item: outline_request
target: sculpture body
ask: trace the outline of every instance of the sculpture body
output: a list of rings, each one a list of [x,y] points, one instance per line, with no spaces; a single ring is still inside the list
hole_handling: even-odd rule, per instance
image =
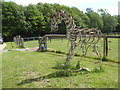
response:
[[[99,40],[100,40],[102,35],[101,31],[96,29],[96,28],[89,29],[83,28],[79,28],[81,27],[76,26],[74,19],[66,12],[62,10],[58,12],[52,15],[51,15],[50,19],[51,17],[51,31],[54,32],[58,30],[58,24],[62,22],[63,21],[64,21],[67,29],[66,34],[68,41],[69,39],[70,44],[70,48],[67,54],[66,63],[67,64],[70,60],[78,51],[82,50],[83,56],[86,56],[87,52],[87,51],[91,45],[93,47],[93,51],[101,58],[101,54],[100,53],[98,50],[98,46],[96,45]],[[100,63],[103,60],[101,59]],[[77,47],[77,51],[76,49]]]

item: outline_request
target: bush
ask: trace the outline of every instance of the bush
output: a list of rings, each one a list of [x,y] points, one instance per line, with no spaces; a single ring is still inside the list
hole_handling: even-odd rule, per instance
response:
[[[57,60],[55,67],[53,68],[58,69],[71,69],[76,68],[70,63],[66,66],[65,67],[65,62],[67,61],[63,60],[59,60],[58,62]]]
[[[80,61],[78,61],[76,65],[76,69],[80,69]]]

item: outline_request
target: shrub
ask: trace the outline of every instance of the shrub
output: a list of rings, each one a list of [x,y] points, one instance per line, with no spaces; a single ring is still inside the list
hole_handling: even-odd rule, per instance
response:
[[[66,66],[65,67],[65,62],[67,61],[63,60],[59,60],[58,62],[57,60],[55,67],[53,68],[58,69],[71,69],[76,68],[70,63]]]
[[[80,69],[80,61],[78,61],[76,65],[76,69]]]

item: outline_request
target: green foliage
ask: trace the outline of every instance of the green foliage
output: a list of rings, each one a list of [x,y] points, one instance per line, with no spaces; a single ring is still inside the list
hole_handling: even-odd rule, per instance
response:
[[[119,20],[118,21],[115,31],[117,32],[120,32],[120,15],[119,15],[115,18]]]
[[[50,15],[62,9],[63,10],[64,10],[69,13],[68,14],[72,16],[75,21],[76,25],[81,27],[90,28],[97,28],[101,30],[103,31],[101,32],[106,32],[119,31],[119,23],[117,23],[117,16],[111,16],[107,11],[107,10],[100,9],[98,10],[100,14],[100,15],[92,10],[93,9],[89,8],[86,9],[87,13],[84,14],[84,13],[77,8],[75,7],[71,7],[71,8],[67,6],[57,4],[39,3],[35,5],[30,4],[27,6],[23,6],[15,4],[17,3],[11,2],[7,2],[5,1],[0,3],[2,3],[2,24],[3,22],[2,26],[4,41],[8,41],[13,39],[13,36],[20,35],[23,37],[34,36],[43,36],[43,35],[51,33],[51,29],[50,25],[51,23],[50,19]],[[54,33],[66,34],[66,27],[64,22],[60,22],[62,23],[58,25],[59,27],[58,31]]]
[[[65,60],[59,60],[58,62],[57,60],[55,67],[52,68],[64,70],[65,69],[71,69],[76,68],[71,64],[73,63],[69,63],[66,67],[65,64]]]
[[[105,10],[101,9],[98,10],[98,11],[100,14],[102,18],[103,22],[103,26],[102,30],[101,28],[102,32],[107,33],[115,31],[115,27],[117,26],[117,20],[115,16],[111,16],[105,8]]]
[[[76,23],[78,26],[87,27],[90,19],[89,18],[89,17],[77,8],[76,7],[72,7],[71,9],[72,11],[72,15],[74,19],[77,23]]]
[[[2,12],[3,16],[2,14],[2,19],[3,27],[2,25],[3,32],[3,36],[10,38],[10,37],[14,36],[14,35],[16,32],[16,25],[18,24],[17,21],[17,17],[20,12],[19,11],[19,6],[16,4],[12,2],[3,2],[2,5],[2,9],[3,7]]]
[[[86,8],[87,13],[94,12],[92,9],[93,8]]]
[[[100,15],[95,12],[88,12],[87,14],[90,19],[89,26],[91,28],[97,28],[101,30],[103,27],[103,23],[102,18],[99,16]]]
[[[78,72],[66,69],[58,71],[54,74],[53,75],[52,77],[67,77],[79,75],[83,75],[89,73],[86,71]]]
[[[116,30],[114,31],[119,32],[120,32],[120,22],[118,25],[117,23]]]
[[[80,69],[80,61],[78,61],[76,65],[76,68],[79,69]]]
[[[25,11],[26,21],[30,22],[30,23],[32,26],[28,33],[31,34],[30,37],[32,34],[36,34],[34,35],[39,36],[42,31],[43,33],[45,28],[46,22],[45,23],[44,18],[42,12],[39,11],[36,6],[30,4],[30,5],[27,6]]]

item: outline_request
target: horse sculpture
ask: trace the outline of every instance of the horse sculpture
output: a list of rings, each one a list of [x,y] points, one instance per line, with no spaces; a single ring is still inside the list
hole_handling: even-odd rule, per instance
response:
[[[71,16],[66,12],[62,10],[59,11],[50,16],[51,20],[51,31],[53,32],[58,31],[58,24],[62,22],[63,20],[66,26],[67,31],[66,32],[67,39],[69,40],[70,44],[70,48],[67,54],[66,62],[65,64],[67,65],[72,57],[79,51],[82,50],[83,56],[86,56],[88,48],[91,46],[93,47],[93,51],[100,57],[100,64],[102,61],[101,54],[98,49],[98,46],[96,45],[100,40],[102,35],[101,31],[96,29],[96,28],[89,29],[85,28],[81,28],[77,26],[76,25],[74,20],[72,16]],[[78,47],[80,48],[78,50],[77,46]],[[77,52],[76,50],[77,49]]]

